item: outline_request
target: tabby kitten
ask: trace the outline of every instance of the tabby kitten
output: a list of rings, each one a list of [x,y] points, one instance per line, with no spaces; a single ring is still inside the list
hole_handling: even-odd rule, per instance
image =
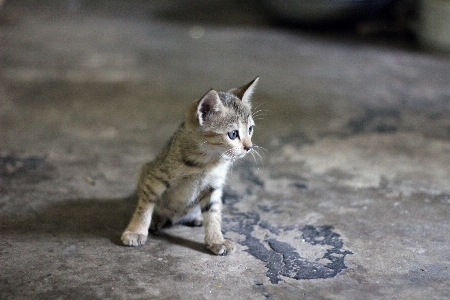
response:
[[[205,236],[204,240],[207,248],[217,255],[232,254],[236,248],[234,243],[223,238],[221,228],[222,191],[228,170],[233,162],[253,150],[253,145],[251,139],[255,123],[252,117],[250,98],[258,81],[258,77],[244,86],[225,92],[218,92],[212,89],[201,98],[193,102],[187,110],[184,121],[167,144],[154,160],[143,166],[139,180],[137,190],[139,200],[137,207],[129,224],[121,238],[124,244],[130,246],[136,246],[145,244],[149,228],[157,230],[168,224],[181,223],[201,226],[203,221],[205,229]]]

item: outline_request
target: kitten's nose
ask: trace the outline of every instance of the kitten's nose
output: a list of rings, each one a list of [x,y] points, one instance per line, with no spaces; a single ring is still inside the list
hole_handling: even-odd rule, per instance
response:
[[[251,140],[249,139],[245,139],[243,142],[243,149],[247,152],[248,152],[252,149],[253,145]]]

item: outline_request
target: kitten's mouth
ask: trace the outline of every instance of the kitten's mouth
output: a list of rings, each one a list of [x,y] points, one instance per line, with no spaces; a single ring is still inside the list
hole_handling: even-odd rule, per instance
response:
[[[240,159],[244,157],[247,153],[243,153],[236,155],[236,159]]]

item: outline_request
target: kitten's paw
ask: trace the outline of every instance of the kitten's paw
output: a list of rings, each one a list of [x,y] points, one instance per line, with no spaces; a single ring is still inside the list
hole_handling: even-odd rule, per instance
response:
[[[207,245],[207,248],[211,250],[214,253],[218,255],[226,255],[234,253],[236,249],[236,247],[235,243],[229,240],[226,240],[221,243],[218,243]]]
[[[193,220],[192,220],[190,224],[191,224],[192,227],[199,227],[203,226],[203,220],[202,218],[198,218]]]
[[[202,218],[197,218],[195,219],[184,222],[183,221],[183,225],[191,227],[199,227],[203,226],[203,222]]]
[[[142,234],[138,234],[130,231],[125,231],[122,235],[121,239],[124,244],[124,245],[131,246],[138,246],[143,245],[145,244],[147,239],[147,235]]]

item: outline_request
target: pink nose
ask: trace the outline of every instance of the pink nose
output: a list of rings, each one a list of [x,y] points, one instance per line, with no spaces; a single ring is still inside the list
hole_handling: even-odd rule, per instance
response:
[[[252,148],[253,144],[252,146],[252,142],[251,139],[245,139],[243,142],[243,149],[247,152],[249,152]]]

